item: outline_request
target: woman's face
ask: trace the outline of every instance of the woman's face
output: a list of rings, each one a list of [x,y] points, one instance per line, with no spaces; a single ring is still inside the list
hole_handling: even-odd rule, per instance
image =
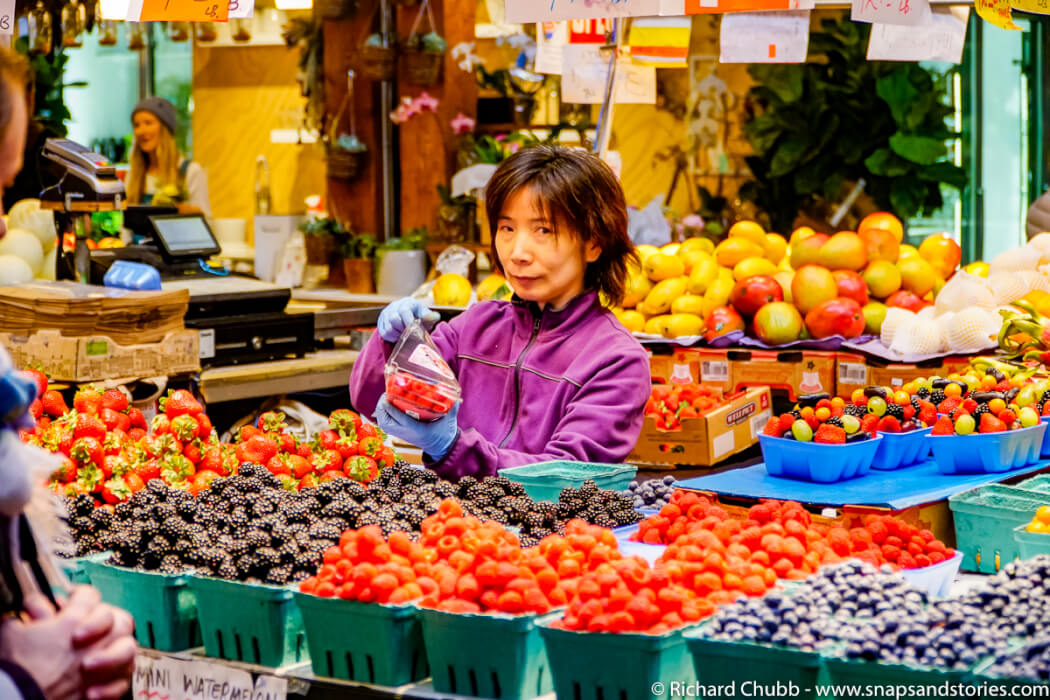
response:
[[[22,169],[28,121],[28,109],[23,88],[9,84],[5,86],[0,79],[0,89],[11,90],[12,109],[9,122],[6,127],[0,140],[0,197],[3,193],[3,188],[13,183],[15,178]],[[0,218],[0,239],[5,236],[7,230],[2,218]],[[4,212],[0,202],[0,215]]]
[[[146,111],[139,111],[133,116],[132,121],[134,138],[141,150],[147,153],[151,153],[156,150],[161,132],[163,126],[157,117],[151,113]]]
[[[503,205],[497,224],[496,250],[510,285],[521,298],[542,305],[550,304],[556,309],[562,307],[583,291],[586,265],[598,259],[601,250],[593,243],[583,244],[576,231],[556,227],[556,223],[548,218],[548,214],[538,208],[539,200],[530,188],[521,188],[512,194]]]

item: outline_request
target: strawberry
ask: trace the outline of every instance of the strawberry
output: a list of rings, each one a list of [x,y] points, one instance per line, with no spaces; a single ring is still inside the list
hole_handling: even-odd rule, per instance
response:
[[[116,428],[120,425],[120,417],[122,414],[107,408],[102,408],[99,413],[99,418],[105,426],[107,430],[112,430]]]
[[[918,420],[922,421],[926,426],[933,425],[937,420],[937,412],[936,408],[931,402],[919,399],[920,409],[917,415]]]
[[[1009,409],[1004,409],[998,414],[997,418],[1001,421],[1006,425],[1009,426],[1017,420],[1016,414],[1013,410]]]
[[[879,417],[871,413],[867,413],[861,420],[861,430],[867,432],[873,436],[877,434],[877,426],[879,421]]]
[[[351,436],[342,436],[337,440],[335,449],[340,453],[341,457],[345,460],[350,458],[359,454],[358,441]]]
[[[79,413],[84,413],[92,415],[97,414],[101,407],[101,394],[92,388],[82,388],[76,392],[74,399],[74,409]]]
[[[150,424],[150,431],[152,434],[157,436],[169,434],[171,433],[171,419],[165,414],[159,412],[152,420]]]
[[[978,429],[980,433],[1001,432],[1008,430],[1006,424],[998,418],[988,413],[983,413],[981,417]]]
[[[1043,408],[1041,412],[1041,416],[1050,416],[1050,401],[1048,401],[1043,404]]]
[[[813,441],[817,443],[834,444],[844,444],[846,440],[846,434],[843,429],[833,425],[826,424],[822,424],[815,433]]]
[[[237,448],[237,458],[239,463],[249,462],[262,465],[267,465],[273,457],[277,455],[278,450],[278,446],[276,442],[270,438],[264,435],[257,435],[242,443]]]
[[[360,455],[352,457],[344,462],[344,473],[350,478],[366,484],[370,482],[379,475],[379,470],[378,465],[375,460],[367,456]]]
[[[29,409],[30,415],[35,419],[33,420],[37,420],[42,416],[43,412],[43,407],[42,403],[40,399],[34,399],[30,405]]]
[[[203,456],[199,442],[195,439],[194,441],[186,444],[184,446],[182,454],[191,462],[195,465],[198,465],[201,461]]]
[[[107,434],[102,441],[103,446],[107,455],[112,455],[119,454],[123,449],[128,440],[127,435],[117,428]]]
[[[311,456],[310,461],[313,467],[314,471],[320,474],[330,470],[342,470],[343,458],[337,450],[333,449],[322,449]]]
[[[814,432],[820,428],[821,422],[816,416],[811,414],[803,419],[809,426]]]
[[[933,435],[955,435],[955,430],[954,425],[951,419],[946,416],[944,416],[937,419],[931,433]]]
[[[113,476],[121,476],[129,471],[130,467],[126,459],[119,455],[107,455],[104,458],[101,468],[104,475],[107,479]]]
[[[101,419],[92,414],[81,413],[76,416],[76,421],[74,429],[74,438],[92,437],[100,441],[104,439],[107,431],[107,426]]]
[[[62,455],[60,465],[51,476],[51,480],[63,483],[72,483],[77,477],[77,465],[69,458]]]
[[[910,404],[903,405],[902,411],[902,415],[904,420],[910,420],[915,417],[916,413],[914,406]]]
[[[358,432],[362,425],[361,417],[356,413],[348,409],[338,409],[329,415],[329,427],[335,431],[342,435],[349,435]]]
[[[168,485],[178,488],[182,488],[186,486],[186,482],[196,473],[196,468],[187,458],[180,454],[176,454],[166,456],[160,461],[161,477]]]
[[[37,390],[35,395],[40,398],[47,391],[48,383],[48,378],[41,370],[28,368],[21,371],[22,375],[32,380],[36,386]]]
[[[203,412],[203,407],[191,393],[183,388],[178,390],[170,391],[167,397],[163,397],[159,400],[160,408],[169,418],[173,419],[179,416],[188,414],[196,416]]]
[[[380,469],[381,470],[394,465],[397,458],[391,447],[384,446],[380,452],[375,458]]]
[[[297,489],[301,490],[309,488],[315,488],[318,484],[317,477],[312,473],[308,473],[298,482]]]
[[[204,490],[208,489],[214,481],[221,476],[215,472],[208,470],[198,471],[193,477],[188,489],[191,494],[195,496]]]
[[[289,454],[298,454],[298,449],[295,438],[295,437],[287,433],[281,433],[276,436],[280,451]]]
[[[101,406],[103,408],[118,412],[125,412],[129,407],[129,402],[127,397],[124,393],[117,389],[111,389],[104,392],[101,397]]]
[[[359,454],[374,457],[383,449],[383,442],[377,437],[368,437],[361,440],[358,445],[358,450]]]
[[[138,476],[144,483],[148,483],[151,479],[157,479],[161,478],[161,470],[159,462],[155,459],[151,458],[135,463],[132,467],[132,472]]]
[[[945,414],[949,414],[959,406],[962,402],[959,398],[953,397],[947,397],[937,407],[938,413]]]
[[[1013,388],[1009,379],[1003,379],[994,387],[993,391],[1007,393]]]
[[[825,408],[825,407],[831,409],[832,405],[831,401],[827,398],[823,398],[818,401],[815,406],[816,409]]]
[[[78,466],[84,466],[90,464],[101,465],[104,458],[104,450],[99,440],[93,437],[81,437],[76,440],[70,452],[70,456]]]
[[[100,467],[93,463],[89,463],[79,468],[76,482],[78,487],[89,493],[99,490],[105,480],[103,473]]]
[[[357,436],[359,440],[369,437],[380,437],[380,439],[385,439],[385,436],[381,434],[381,431],[375,425],[362,422],[356,429]]]
[[[901,433],[901,426],[899,421],[896,417],[890,416],[883,416],[879,421],[877,425],[877,430],[880,432],[895,433]]]
[[[227,476],[236,471],[237,465],[233,447],[223,444],[208,447],[204,452],[202,459],[198,467],[199,470],[206,470],[213,471],[221,476]]]
[[[973,414],[976,410],[979,404],[974,399],[970,398],[964,398],[961,405],[968,413]]]
[[[789,431],[794,423],[795,419],[794,415],[789,413],[784,413],[779,418],[780,435],[788,431]]]
[[[178,440],[185,443],[195,439],[199,429],[199,425],[196,419],[192,415],[184,414],[171,419],[171,431]]]
[[[279,454],[269,459],[265,466],[270,473],[276,475],[291,475],[292,471],[291,467],[287,460],[287,455]]]
[[[298,479],[302,479],[305,476],[313,472],[313,467],[308,460],[296,454],[291,455],[284,455],[293,476]]]
[[[244,425],[240,430],[238,437],[240,442],[245,442],[257,435],[262,435],[262,432],[253,426],[249,425]]]
[[[203,440],[207,440],[212,434],[214,428],[210,418],[205,414],[203,413],[198,416],[197,415],[198,427],[197,437]]]
[[[129,472],[123,476],[123,477],[128,486],[133,493],[140,491],[145,487],[145,482],[134,472]]]
[[[780,427],[780,422],[779,418],[771,417],[763,429],[762,434],[775,437],[780,437],[784,434]]]
[[[317,479],[318,484],[322,484],[331,481],[347,478],[340,468],[339,470],[332,469],[324,472],[321,472]]]
[[[140,440],[147,435],[145,429],[137,427],[131,427],[127,432],[128,436],[131,441],[136,442],[140,441]]]
[[[257,428],[266,433],[283,433],[288,427],[285,421],[285,414],[281,412],[268,411],[260,415],[257,422]]]
[[[128,499],[132,496],[132,492],[126,481],[121,477],[116,477],[104,482],[102,489],[102,498],[108,504],[115,505]]]
[[[130,407],[127,412],[130,422],[132,428],[139,428],[145,430],[149,427],[148,426],[142,411],[136,408]]]
[[[69,410],[62,395],[58,391],[52,390],[47,390],[41,397],[41,402],[43,410],[46,414],[56,419],[69,412]]]
[[[147,455],[151,457],[162,458],[168,456],[181,454],[183,449],[181,444],[170,434],[148,437],[147,435],[144,447]]]

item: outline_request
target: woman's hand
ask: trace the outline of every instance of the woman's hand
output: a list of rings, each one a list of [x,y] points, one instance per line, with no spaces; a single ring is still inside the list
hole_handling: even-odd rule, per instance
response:
[[[445,456],[456,440],[458,433],[457,417],[460,403],[456,402],[448,414],[431,422],[424,422],[414,419],[388,402],[384,394],[378,402],[375,411],[375,419],[377,424],[384,432],[393,435],[421,448],[432,460],[438,460]]]
[[[440,320],[440,314],[430,309],[419,300],[410,297],[406,297],[391,303],[383,309],[379,316],[377,323],[377,331],[383,340],[393,343],[397,341],[405,328],[415,319],[434,321]]]

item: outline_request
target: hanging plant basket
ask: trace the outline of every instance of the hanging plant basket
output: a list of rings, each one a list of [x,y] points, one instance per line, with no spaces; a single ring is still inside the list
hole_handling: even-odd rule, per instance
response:
[[[326,19],[340,19],[352,15],[356,9],[356,0],[317,0],[314,6],[317,14]]]
[[[330,125],[325,139],[327,174],[329,178],[344,180],[352,180],[358,177],[363,169],[368,148],[358,139],[356,132],[354,101],[354,70],[348,72],[347,91]],[[339,133],[339,128],[343,115],[348,112],[349,116],[350,133]]]
[[[357,178],[364,167],[366,152],[350,150],[334,145],[328,145],[326,148],[327,174],[329,178],[344,180],[353,180]]]
[[[438,82],[448,43],[437,32],[430,0],[423,0],[408,37],[404,41],[402,48],[403,64],[406,80],[409,84],[426,87]],[[430,31],[424,34],[417,33],[425,15]]]
[[[375,81],[383,81],[392,80],[395,76],[396,70],[397,52],[394,46],[380,46],[366,44],[359,49],[359,68],[363,77]]]

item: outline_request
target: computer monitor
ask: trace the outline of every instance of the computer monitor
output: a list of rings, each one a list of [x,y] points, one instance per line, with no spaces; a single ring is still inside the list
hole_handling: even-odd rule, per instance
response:
[[[150,220],[154,228],[156,240],[162,256],[168,262],[198,258],[206,258],[219,253],[221,248],[202,214],[167,215],[165,216],[151,216]]]

